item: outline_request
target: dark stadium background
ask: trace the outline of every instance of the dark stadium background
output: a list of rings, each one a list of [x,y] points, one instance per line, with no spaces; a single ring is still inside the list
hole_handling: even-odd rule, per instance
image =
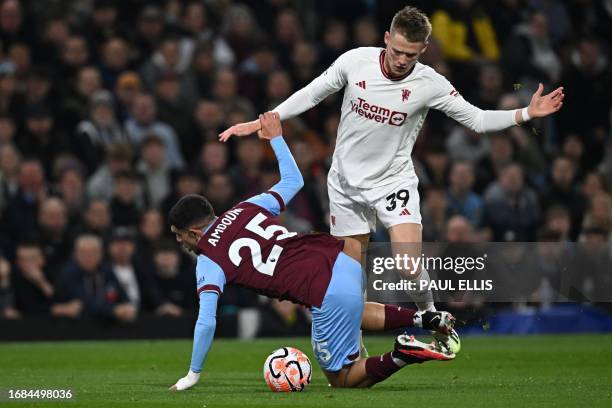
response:
[[[357,46],[383,46],[382,37],[394,13],[408,2],[425,10],[433,21],[433,38],[422,61],[448,77],[467,100],[484,109],[511,109],[526,106],[539,81],[549,90],[559,85],[565,86],[565,107],[552,117],[492,135],[477,135],[439,113],[431,111],[412,155],[419,175],[425,241],[579,241],[612,243],[612,136],[610,132],[612,89],[609,46],[612,42],[612,2],[593,0],[371,1],[271,0],[263,1],[7,0],[0,1],[0,340],[45,339],[190,337],[197,309],[193,259],[177,247],[165,221],[169,209],[183,193],[204,193],[220,213],[243,199],[268,188],[278,179],[272,151],[254,136],[217,143],[218,132],[272,108],[317,76],[343,52]],[[284,133],[307,183],[281,218],[292,231],[328,230],[326,176],[331,160],[342,92],[297,118],[283,123]],[[556,310],[537,297],[530,305],[505,304],[486,309],[454,304],[474,330],[487,329],[491,320],[508,332],[553,331],[580,328],[587,331],[612,330],[609,316],[590,306],[563,306]],[[221,301],[218,334],[239,337],[309,335],[307,311],[293,305],[262,299],[246,290],[228,288]],[[83,292],[80,278],[88,258],[97,277]],[[88,233],[100,237],[104,245],[100,253],[90,240],[77,248],[74,242]],[[586,311],[591,324],[567,326],[568,316],[584,316]],[[530,323],[511,324],[528,307]],[[468,191],[470,199],[460,204],[456,195]],[[538,327],[539,316],[549,316],[547,327]],[[116,273],[138,278],[120,283]],[[384,228],[373,238],[385,242]],[[466,30],[465,42],[456,33]]]

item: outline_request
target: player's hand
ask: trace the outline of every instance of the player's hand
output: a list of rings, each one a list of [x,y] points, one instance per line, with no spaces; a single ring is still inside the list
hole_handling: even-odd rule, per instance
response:
[[[540,83],[537,90],[532,97],[528,109],[529,116],[532,118],[544,117],[556,112],[562,107],[564,98],[563,87],[558,88],[546,95],[542,96],[544,86]]]
[[[259,120],[255,120],[250,122],[240,123],[230,127],[220,134],[219,135],[219,141],[226,142],[232,135],[239,136],[246,136],[256,132],[261,129],[261,125]]]
[[[172,386],[170,388],[171,391],[182,391],[190,388],[194,386],[198,382],[200,377],[200,373],[196,373],[190,370],[189,370],[188,374],[184,377],[180,379]]]
[[[265,139],[270,140],[275,137],[282,135],[282,128],[279,114],[275,112],[267,112],[259,116],[259,120],[261,124],[261,130],[258,131],[258,135],[260,139]]]

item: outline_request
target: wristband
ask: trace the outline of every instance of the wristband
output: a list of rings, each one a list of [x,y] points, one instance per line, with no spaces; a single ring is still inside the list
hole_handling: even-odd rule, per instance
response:
[[[531,118],[529,115],[528,111],[528,107],[524,107],[526,108],[521,109],[521,115],[523,122],[526,122],[530,120]]]

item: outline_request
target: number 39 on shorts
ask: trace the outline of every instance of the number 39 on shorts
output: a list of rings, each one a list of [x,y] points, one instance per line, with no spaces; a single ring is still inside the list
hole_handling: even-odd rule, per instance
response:
[[[385,198],[388,204],[386,207],[387,211],[392,211],[396,209],[399,201],[401,207],[405,207],[408,203],[409,199],[409,191],[405,189],[402,189],[389,195]]]

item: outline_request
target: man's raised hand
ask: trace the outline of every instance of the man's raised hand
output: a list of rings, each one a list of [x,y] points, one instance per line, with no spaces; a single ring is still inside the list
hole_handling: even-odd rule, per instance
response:
[[[563,87],[559,87],[553,91],[546,95],[542,96],[544,86],[540,83],[537,90],[532,97],[528,109],[529,118],[535,118],[547,116],[557,111],[562,107],[564,96]]]

